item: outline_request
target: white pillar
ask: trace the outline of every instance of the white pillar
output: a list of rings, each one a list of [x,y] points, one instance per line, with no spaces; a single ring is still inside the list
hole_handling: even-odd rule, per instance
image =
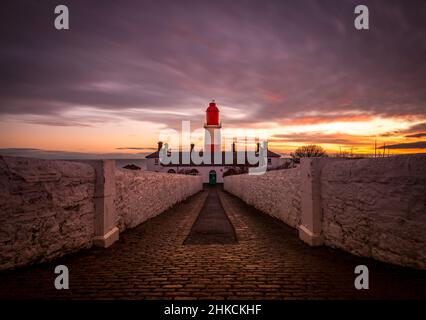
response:
[[[303,241],[311,246],[319,246],[323,244],[322,227],[321,189],[321,168],[326,159],[322,158],[301,158],[301,223],[299,227],[299,238]]]
[[[119,230],[116,226],[117,218],[114,202],[115,194],[115,160],[94,160],[92,161],[84,161],[93,166],[96,173],[95,195],[94,199],[95,205],[94,233],[93,244],[95,246],[107,248],[119,239]]]

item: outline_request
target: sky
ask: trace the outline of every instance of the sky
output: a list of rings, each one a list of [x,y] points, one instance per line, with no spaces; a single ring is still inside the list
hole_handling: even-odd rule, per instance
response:
[[[243,0],[227,1],[157,1],[59,1],[70,9],[70,30],[55,30],[54,25],[56,1],[41,1],[5,0],[0,11],[0,153],[24,155],[84,157],[95,155],[106,157],[140,157],[155,150],[161,131],[168,128],[179,130],[182,121],[190,121],[192,130],[202,128],[205,110],[212,98],[218,103],[223,128],[259,133],[268,137],[270,149],[285,155],[304,144],[319,144],[332,154],[341,150],[358,154],[374,153],[374,140],[378,146],[388,145],[390,154],[426,152],[426,1],[353,1],[349,0],[247,1]],[[359,3],[369,7],[370,30],[356,30],[354,26],[354,9]]]

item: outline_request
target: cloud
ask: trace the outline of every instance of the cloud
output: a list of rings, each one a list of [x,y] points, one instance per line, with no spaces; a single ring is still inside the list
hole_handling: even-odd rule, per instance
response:
[[[343,134],[323,134],[319,132],[314,132],[307,134],[303,133],[289,134],[277,134],[272,136],[269,140],[272,142],[288,142],[308,144],[335,144],[347,146],[352,146],[361,145],[367,143],[371,143],[371,137],[365,137],[355,136]]]
[[[234,108],[241,116],[227,118],[226,112],[222,113],[223,120],[230,124],[250,124],[259,122],[306,121],[330,121],[340,113],[358,111],[363,116],[424,116],[426,112],[426,66],[423,62],[426,55],[426,3],[422,1],[393,1],[384,6],[379,2],[367,2],[375,22],[367,33],[353,29],[353,9],[358,1],[268,1],[267,5],[258,1],[214,1],[154,2],[129,0],[125,6],[115,1],[90,2],[63,1],[71,11],[71,29],[68,33],[53,29],[52,12],[56,1],[7,1],[0,13],[0,34],[2,41],[0,60],[0,116],[12,116],[25,122],[54,126],[89,126],[93,121],[106,122],[115,117],[174,125],[181,120],[202,121],[204,109],[210,99],[215,98],[219,104]],[[69,113],[83,107],[104,112],[108,117],[88,118]],[[313,111],[333,116],[297,119],[296,113],[308,113]]]
[[[298,115],[295,117],[283,120],[280,124],[287,125],[306,125],[323,123],[340,122],[349,122],[368,121],[373,120],[374,116],[370,114],[360,114],[354,111],[348,114],[336,113],[331,113],[312,116],[308,114],[302,115]]]
[[[385,137],[398,136],[402,134],[407,134],[404,136],[409,138],[412,137],[416,138],[421,137],[423,136],[423,132],[420,131],[426,131],[426,122],[423,122],[412,125],[406,129],[402,130],[398,130],[381,134],[382,137]]]
[[[407,135],[404,137],[411,138],[419,138],[426,137],[426,132],[424,132],[420,133]]]
[[[426,130],[426,122],[422,122],[424,123],[420,123],[412,126],[405,131],[407,132],[415,132],[422,131]]]
[[[382,148],[391,149],[426,149],[426,141],[418,141],[420,142],[404,143],[403,143],[391,145],[379,147],[379,149],[384,149]]]

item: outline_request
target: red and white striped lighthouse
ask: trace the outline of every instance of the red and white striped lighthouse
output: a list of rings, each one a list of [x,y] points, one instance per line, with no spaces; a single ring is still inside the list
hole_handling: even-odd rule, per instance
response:
[[[221,124],[219,120],[219,110],[214,100],[212,100],[209,104],[208,108],[206,110],[206,121],[204,125],[205,131],[204,150],[213,152],[217,151],[221,152]]]

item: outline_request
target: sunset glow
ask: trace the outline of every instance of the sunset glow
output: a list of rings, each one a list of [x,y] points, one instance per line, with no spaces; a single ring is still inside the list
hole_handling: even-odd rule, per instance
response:
[[[315,1],[270,1],[267,6],[258,1],[249,1],[243,13],[236,4],[221,0],[210,6],[205,2],[193,1],[190,13],[177,3],[164,7],[153,2],[133,2],[125,6],[107,1],[101,8],[83,3],[72,3],[73,25],[67,33],[56,30],[48,22],[52,14],[50,5],[42,3],[30,3],[24,12],[10,3],[9,15],[2,19],[8,24],[7,33],[2,35],[0,107],[0,151],[7,154],[24,155],[35,149],[65,157],[68,153],[103,154],[107,157],[142,157],[155,150],[161,131],[168,128],[180,131],[182,121],[190,121],[192,131],[203,128],[205,107],[212,98],[217,101],[224,130],[247,131],[255,135],[268,137],[270,149],[285,155],[306,144],[319,144],[331,154],[343,151],[361,155],[374,154],[374,143],[379,149],[386,145],[390,154],[426,152],[426,37],[426,24],[417,7],[408,4],[402,9],[395,2],[384,7],[372,2],[370,10],[376,13],[374,27],[364,33],[353,28],[353,2],[325,3],[319,8]],[[197,146],[203,146],[198,132],[193,141]],[[16,19],[17,11],[25,16]],[[405,26],[395,31],[394,25]],[[27,21],[25,27],[19,23],[23,20]]]

